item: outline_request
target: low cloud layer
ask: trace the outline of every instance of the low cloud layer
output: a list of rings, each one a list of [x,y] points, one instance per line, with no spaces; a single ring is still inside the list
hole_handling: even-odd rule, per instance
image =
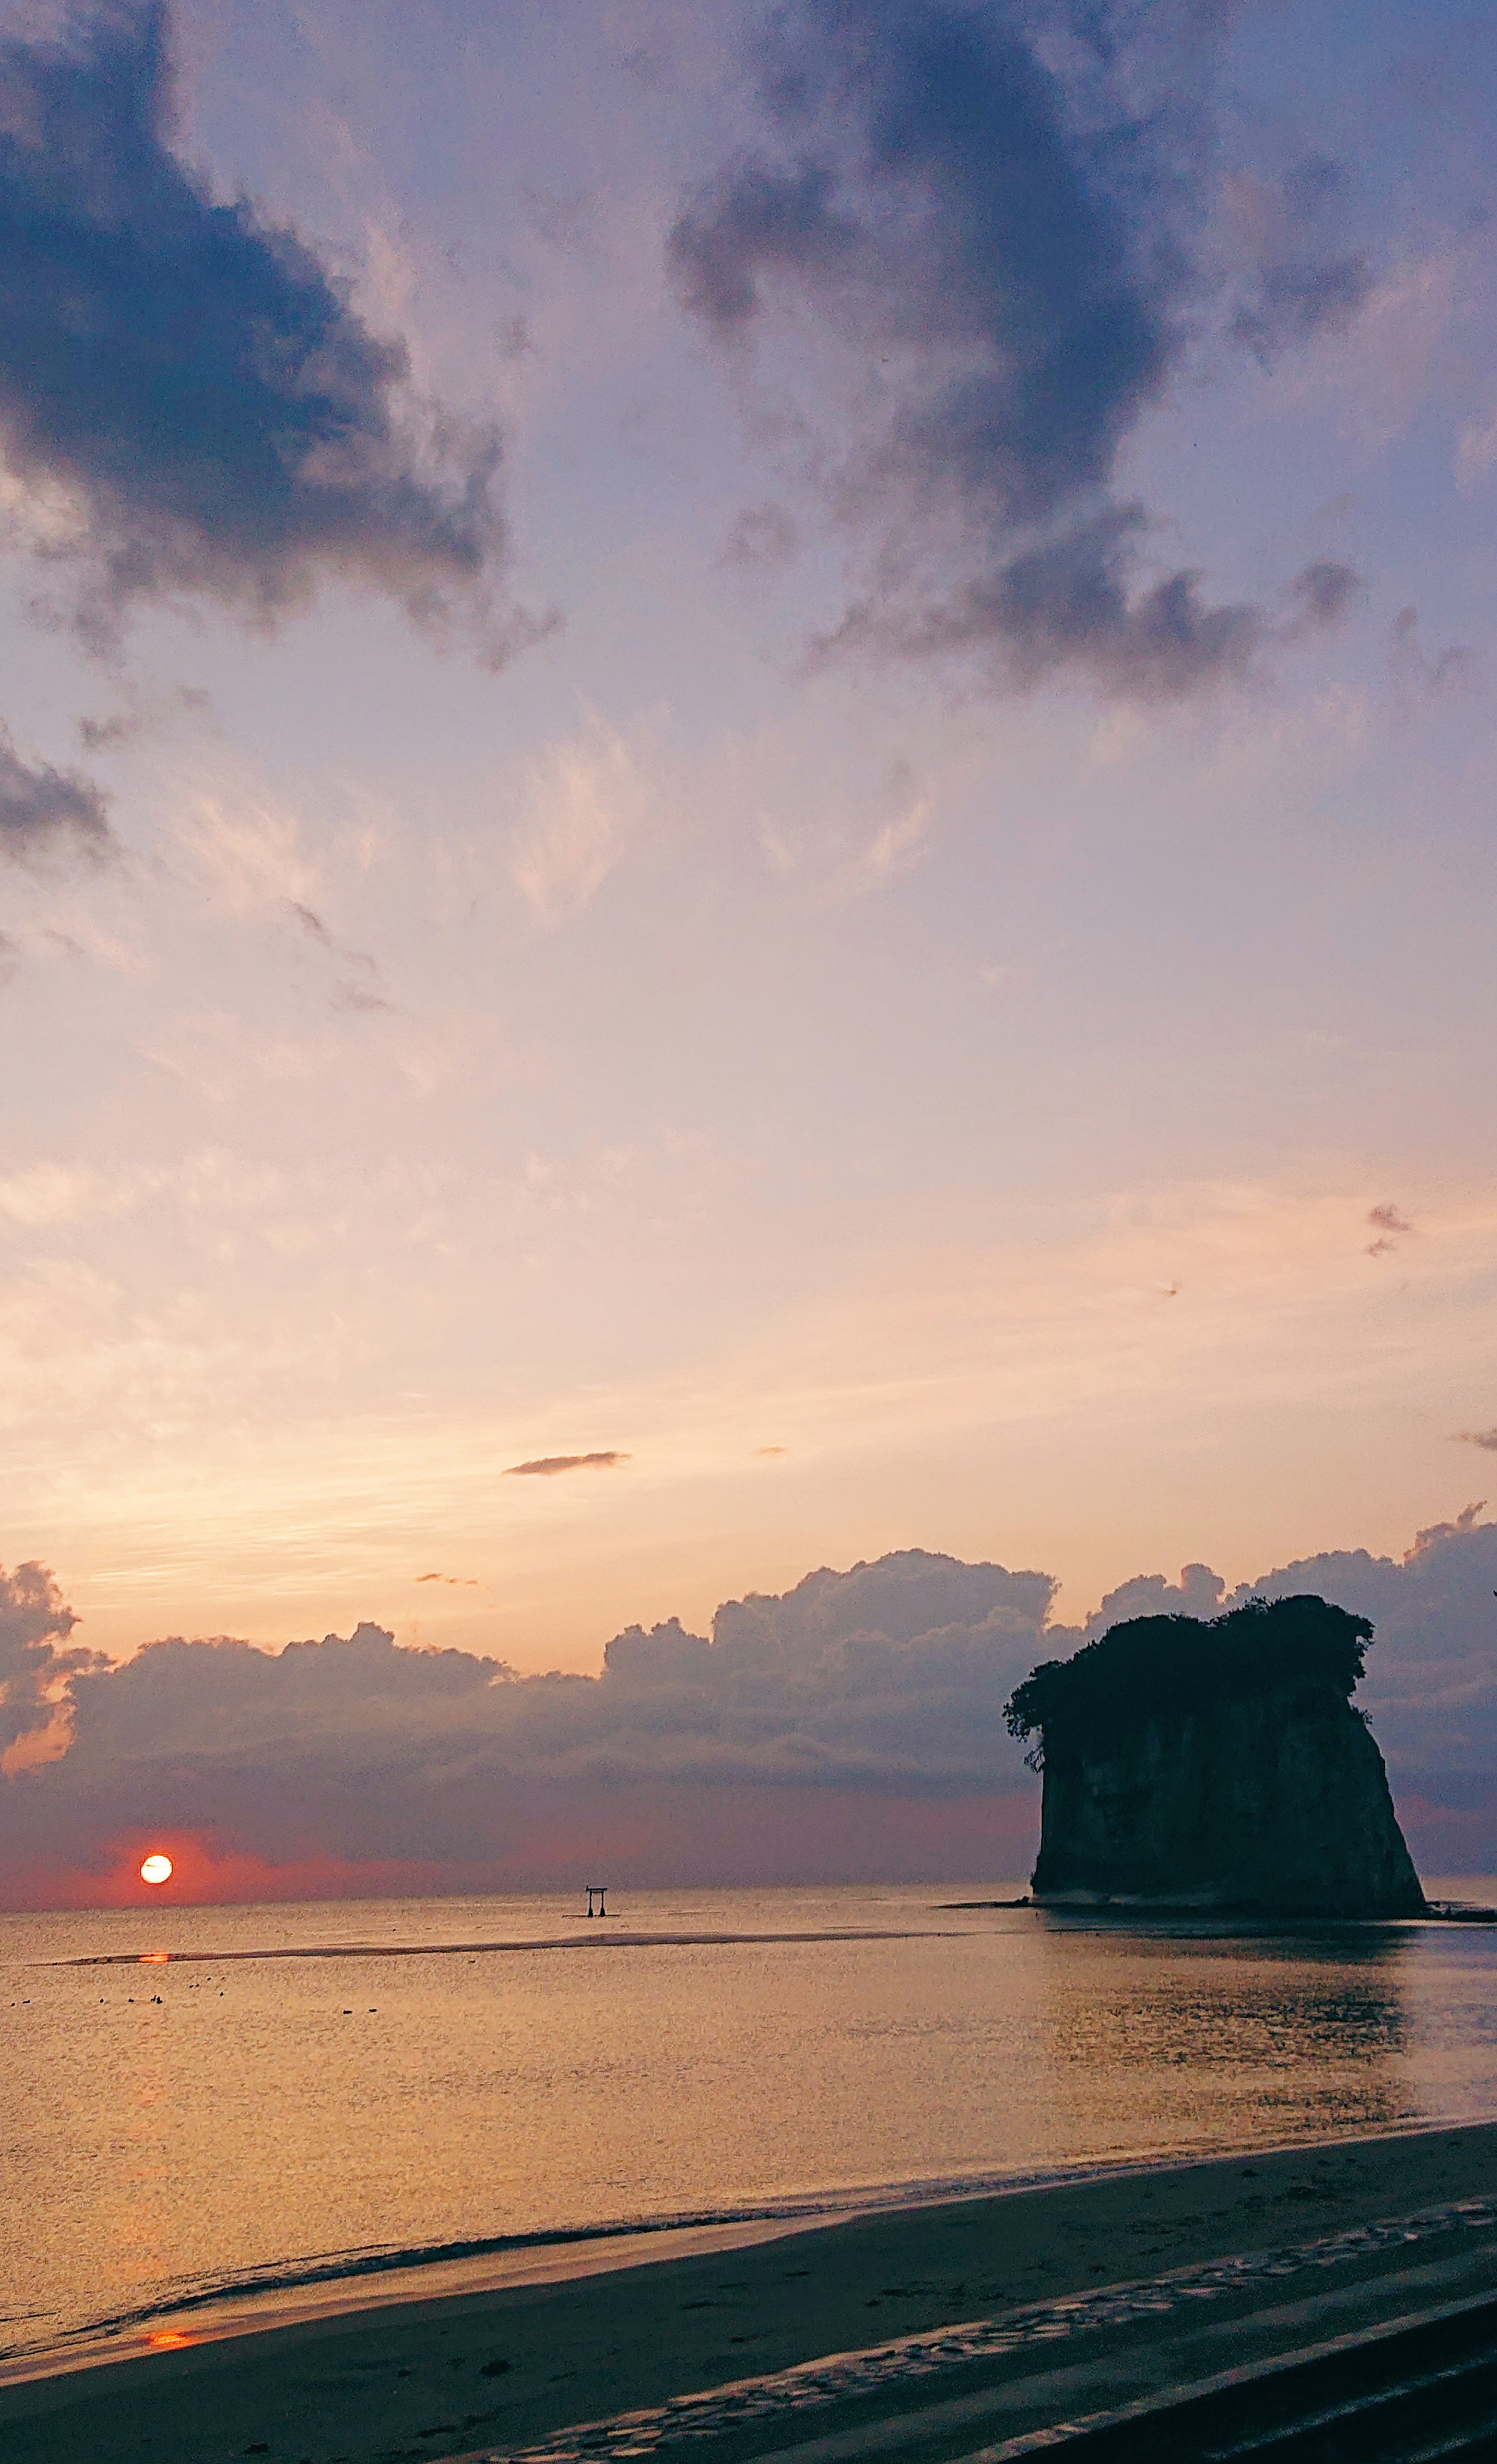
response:
[[[270,1653],[231,1639],[159,1641],[114,1669],[71,1646],[72,1620],[42,1569],[23,1566],[5,1587],[0,1635],[5,1736],[32,1744],[0,1793],[0,1877],[5,1892],[82,1896],[151,1839],[218,1842],[222,1856],[469,1882],[571,1882],[595,1845],[637,1881],[909,1874],[1027,1871],[1038,1790],[1002,1721],[1007,1695],[1039,1659],[1064,1655],[1120,1617],[1175,1610],[1204,1617],[1249,1595],[1314,1591],[1374,1618],[1377,1635],[1362,1693],[1423,1871],[1488,1870],[1497,1854],[1497,1528],[1476,1508],[1421,1533],[1402,1559],[1336,1551],[1272,1571],[1232,1595],[1207,1566],[1136,1577],[1109,1595],[1082,1629],[1050,1623],[1051,1578],[911,1551],[722,1606],[708,1639],[671,1621],[616,1635],[598,1676],[517,1676],[502,1661],[464,1652],[403,1649],[377,1624]]]
[[[390,593],[420,622],[480,621],[495,657],[517,636],[484,599],[506,540],[495,495],[498,442],[411,402],[405,346],[372,335],[307,243],[264,220],[245,198],[220,203],[172,150],[168,18],[159,0],[120,0],[75,23],[60,41],[0,45],[0,443],[11,476],[31,495],[48,556],[80,558],[92,577],[84,626],[106,636],[132,602],[161,595],[208,594],[267,614],[305,601],[331,575]]]
[[[915,657],[966,652],[1022,686],[1076,667],[1109,693],[1167,699],[1241,671],[1271,627],[1258,606],[1210,604],[1194,570],[1148,573],[1146,509],[1112,494],[1119,454],[1183,359],[1189,309],[1202,283],[1191,245],[1209,148],[1203,125],[1209,12],[1157,13],[1152,28],[1122,8],[1032,11],[996,0],[959,7],[924,0],[797,0],[773,13],[759,55],[757,136],[690,204],[673,230],[670,251],[684,304],[725,344],[790,330],[830,334],[867,375],[868,432],[841,464],[838,511],[876,538],[876,577],[822,649],[861,646]],[[1236,338],[1266,359],[1354,309],[1365,277],[1358,259],[1317,256],[1316,236],[1338,175],[1326,165],[1288,183],[1258,238],[1255,297],[1239,310]],[[1300,593],[1297,625],[1332,624],[1347,611],[1356,580],[1323,567]]]

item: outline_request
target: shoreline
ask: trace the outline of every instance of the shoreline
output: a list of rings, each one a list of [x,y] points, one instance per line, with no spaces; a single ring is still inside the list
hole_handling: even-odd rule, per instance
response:
[[[487,2242],[355,2255],[355,2265],[308,2258],[308,2272],[247,2286],[207,2289],[88,2324],[56,2343],[0,2359],[0,2426],[30,2390],[91,2386],[200,2362],[234,2370],[271,2362],[301,2341],[343,2334],[376,2340],[384,2322],[406,2331],[438,2331],[446,2318],[540,2295],[582,2294],[604,2278],[701,2268],[729,2254],[752,2258],[790,2240],[875,2233],[917,2238],[968,2217],[1038,2217],[1047,2203],[1058,2212],[1093,2193],[1104,2205],[1155,2200],[1157,2190],[1237,2171],[1322,2166],[1338,2158],[1396,2179],[1420,2171],[1425,2153],[1470,2145],[1497,2195],[1497,2122],[1422,2122],[1375,2131],[1158,2153],[1133,2151],[999,2176],[826,2190],[741,2211],[543,2230]]]
[[[581,2283],[598,2275],[761,2245],[872,2220],[909,2219],[1099,2184],[1144,2182],[1226,2164],[1380,2147],[1490,2127],[1486,2123],[1420,2121],[1375,2131],[1157,2152],[1135,2151],[1007,2172],[829,2189],[719,2211],[631,2217],[452,2243],[306,2257],[244,2282],[205,2287],[87,2322],[50,2343],[0,2353],[0,2391],[173,2351],[196,2350],[311,2324],[331,2324],[379,2312],[509,2291],[522,2285]]]

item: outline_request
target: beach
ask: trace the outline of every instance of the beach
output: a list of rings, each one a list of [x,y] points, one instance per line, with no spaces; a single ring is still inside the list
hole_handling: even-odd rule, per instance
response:
[[[1480,2123],[1112,2170],[1059,2183],[786,2229],[718,2229],[712,2245],[641,2256],[638,2241],[532,2254],[527,2278],[403,2298],[395,2283],[363,2291],[363,2305],[224,2334],[209,2319],[185,2319],[161,2350],[0,2386],[0,2439],[10,2464],[209,2464],[256,2453],[275,2464],[396,2464],[396,2459],[523,2451],[571,2425],[921,2335],[954,2323],[1021,2318],[1050,2301],[1073,2323],[1084,2297],[1259,2252],[1311,2254],[1269,2269],[1336,2285],[1430,2259],[1457,2235],[1462,2267],[1497,2277],[1497,2233],[1471,2204],[1497,2200],[1497,2124]],[[1423,2233],[1361,2242],[1358,2228],[1424,2215]],[[1255,2273],[1220,2286],[1216,2298],[1247,2301]]]

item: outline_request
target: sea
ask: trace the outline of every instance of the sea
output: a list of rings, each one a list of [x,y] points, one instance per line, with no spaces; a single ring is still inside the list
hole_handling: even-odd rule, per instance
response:
[[[601,2248],[641,2256],[712,2230],[745,2232],[1106,2167],[1497,2116],[1497,1926],[1423,1923],[1265,1927],[1178,1918],[1133,1925],[980,1903],[1019,1898],[1016,1881],[965,1886],[610,1892],[606,1918],[586,1920],[579,1895],[0,1915],[0,2373],[13,2377],[118,2350],[167,2346],[252,2321],[491,2280],[542,2254],[553,2270]],[[1491,1902],[1497,1884],[1430,1883],[1431,1896]]]

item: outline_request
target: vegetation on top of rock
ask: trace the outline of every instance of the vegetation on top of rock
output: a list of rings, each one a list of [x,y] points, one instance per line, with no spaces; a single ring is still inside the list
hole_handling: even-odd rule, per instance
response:
[[[1009,1732],[1020,1739],[1039,1730],[1046,1746],[1152,1716],[1194,1712],[1225,1699],[1244,1699],[1291,1685],[1300,1696],[1321,1694],[1345,1701],[1364,1672],[1364,1651],[1374,1632],[1372,1622],[1310,1594],[1270,1602],[1258,1598],[1207,1621],[1178,1614],[1122,1621],[1068,1661],[1043,1662],[1016,1689],[1004,1710]]]

